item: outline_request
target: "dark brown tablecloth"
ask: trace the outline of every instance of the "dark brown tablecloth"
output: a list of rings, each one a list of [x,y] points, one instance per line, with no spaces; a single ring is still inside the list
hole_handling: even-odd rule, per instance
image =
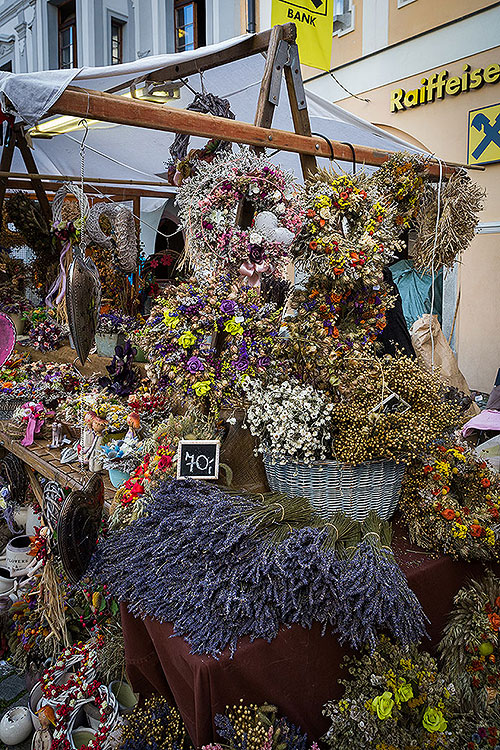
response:
[[[180,637],[171,637],[173,626],[147,618],[143,620],[132,617],[122,604],[122,615],[128,675],[134,689],[142,695],[160,692],[178,707],[193,742],[197,748],[215,740],[213,719],[216,714],[235,704],[242,698],[244,702],[260,704],[268,702],[277,706],[280,712],[306,731],[312,740],[318,740],[328,727],[328,722],[320,711],[327,700],[340,697],[343,687],[337,683],[341,674],[340,663],[347,650],[342,648],[333,634],[321,635],[321,626],[316,622],[309,631],[297,625],[283,629],[270,644],[260,638],[252,643],[246,638],[242,638],[232,659],[226,652],[217,660],[208,656],[191,654],[189,645]],[[411,546],[401,528],[397,528],[393,542],[396,556],[430,621],[428,630],[432,646],[437,643],[455,594],[469,576],[481,574],[481,565],[454,561],[444,556],[433,558]]]

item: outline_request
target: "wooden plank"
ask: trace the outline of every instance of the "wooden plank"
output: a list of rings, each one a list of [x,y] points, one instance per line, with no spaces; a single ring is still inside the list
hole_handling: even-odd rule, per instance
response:
[[[126,180],[122,179],[85,177],[85,182],[97,184],[134,186],[155,186],[165,188],[175,192],[175,190],[166,180],[160,181],[156,181]],[[80,182],[81,177],[55,174],[50,174],[30,173],[2,171],[0,168],[0,177],[9,177],[9,179],[22,179],[52,181],[62,181]]]
[[[20,151],[28,173],[37,173],[38,171],[34,158],[25,138],[24,133],[19,125],[15,129],[16,143]],[[40,207],[49,227],[52,225],[52,213],[49,201],[45,189],[40,181],[36,180],[31,180],[33,188],[38,200]]]
[[[311,137],[276,129],[268,129],[245,123],[187,110],[175,109],[143,101],[129,99],[104,92],[84,91],[68,87],[50,110],[50,114],[63,114],[81,117],[84,112],[91,119],[163,131],[188,134],[208,138],[213,138],[256,146],[274,148],[286,151],[330,158],[331,154],[330,147],[322,138]],[[358,163],[379,166],[392,156],[394,152],[354,144]],[[331,141],[335,159],[352,162],[352,155],[350,147],[337,141]],[[439,166],[437,161],[430,159],[426,167],[428,172],[435,176],[439,176]],[[449,176],[456,171],[454,166],[443,165],[443,176]]]
[[[9,144],[3,147],[0,162],[0,169],[3,173],[8,175],[12,162],[15,146],[15,138],[12,132]],[[3,203],[7,186],[8,180],[3,177],[0,180],[0,218],[2,214]]]
[[[270,128],[272,123],[276,104],[269,101],[270,88],[275,62],[276,53],[280,42],[283,38],[283,26],[274,26],[271,31],[265,66],[259,93],[254,122],[255,126]]]
[[[149,73],[142,78],[135,79],[135,82],[147,79],[152,81],[163,82],[175,81],[225,64],[263,52],[268,48],[272,29],[268,29],[254,35],[244,38],[241,42],[223,50],[202,57],[173,64]],[[109,94],[129,88],[134,82],[134,78],[126,82],[108,89]],[[291,37],[296,33],[295,24],[287,23],[282,26],[285,38]]]
[[[176,194],[171,190],[159,191],[137,188],[99,186],[97,193],[90,184],[84,184],[84,192],[95,199],[98,202],[104,199],[98,194],[101,193],[105,196],[110,196],[122,201],[132,199],[137,196],[144,197],[163,198],[166,200]],[[17,179],[9,180],[8,185],[8,190],[21,190],[33,192],[33,188],[30,180]],[[47,193],[54,193],[60,188],[62,183],[45,182],[44,186]]]
[[[284,72],[292,117],[295,132],[302,135],[311,137],[311,128],[308,110],[307,108],[299,109],[296,93],[293,81],[293,73],[301,78],[300,62],[293,72],[290,66],[285,66]],[[317,170],[317,164],[316,157],[308,154],[300,154],[300,159],[304,180],[308,177],[309,174],[314,174]]]

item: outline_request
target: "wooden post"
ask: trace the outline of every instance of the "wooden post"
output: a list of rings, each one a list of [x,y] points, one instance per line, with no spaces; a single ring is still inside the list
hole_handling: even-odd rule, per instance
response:
[[[15,135],[16,143],[19,148],[28,173],[39,173],[36,164],[21,127],[18,125],[15,126]],[[52,225],[52,213],[50,204],[42,182],[36,179],[32,179],[31,182],[39,203],[42,213],[46,220],[49,227]]]
[[[12,132],[9,144],[3,146],[2,155],[0,161],[0,171],[7,173],[10,171],[14,153],[15,145],[15,134]],[[8,177],[2,177],[0,180],[0,222],[3,220],[2,215],[4,199],[8,181]]]

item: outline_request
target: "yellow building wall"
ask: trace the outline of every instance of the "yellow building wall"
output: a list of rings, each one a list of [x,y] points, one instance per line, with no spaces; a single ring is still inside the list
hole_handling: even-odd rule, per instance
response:
[[[399,8],[396,0],[389,0],[389,45],[402,41],[418,34],[435,28],[450,21],[458,19],[473,12],[489,7],[495,3],[476,0],[416,0]],[[374,0],[363,0],[368,3]]]
[[[464,254],[459,272],[460,302],[457,318],[456,343],[459,365],[472,388],[487,392],[491,390],[500,362],[500,234],[478,234]],[[467,158],[468,111],[500,102],[500,83],[485,85],[479,89],[395,113],[390,113],[390,92],[398,87],[408,90],[420,87],[420,79],[442,69],[437,68],[389,85],[363,92],[369,103],[351,98],[336,102],[346,109],[401,137],[423,146],[447,161],[465,163]],[[480,218],[481,222],[500,221],[500,163],[485,166],[483,171],[469,171],[470,176],[488,191],[485,207]],[[460,75],[466,62],[473,69],[500,62],[500,47],[469,57],[446,66],[450,75]]]

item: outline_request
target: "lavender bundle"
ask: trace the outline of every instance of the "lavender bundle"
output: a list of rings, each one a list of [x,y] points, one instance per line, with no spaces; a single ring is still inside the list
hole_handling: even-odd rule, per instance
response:
[[[173,623],[175,634],[182,636],[189,642],[194,653],[207,653],[217,657],[227,646],[233,653],[241,636],[273,640],[282,625],[298,624],[310,628],[314,620],[323,623],[323,633],[330,627],[359,646],[361,630],[373,638],[379,623],[395,635],[400,632],[407,641],[422,630],[419,624],[422,616],[416,602],[415,609],[416,624],[411,632],[406,594],[400,581],[395,589],[396,571],[406,583],[394,560],[373,552],[373,546],[365,542],[367,558],[358,560],[365,547],[358,546],[356,560],[339,559],[336,550],[340,542],[354,544],[359,526],[339,515],[327,523],[320,523],[302,499],[275,498],[254,500],[249,496],[231,495],[205,483],[191,480],[164,480],[155,490],[146,516],[101,540],[93,565],[94,576],[118,599],[126,602],[131,613]],[[382,588],[383,612],[387,609],[386,600],[391,589],[394,602],[390,615],[370,614],[368,605],[377,606],[361,597],[362,617],[370,615],[371,619],[359,624],[356,617],[348,627],[342,621],[351,606],[361,607],[351,585],[353,569],[364,566],[374,582],[373,593]],[[387,571],[391,574],[387,586],[380,583]],[[404,615],[402,624],[396,619],[401,611]],[[347,585],[348,597],[342,590]]]
[[[417,598],[408,585],[407,579],[396,562],[390,545],[391,537],[391,525],[381,520],[372,512],[362,524],[362,540],[355,548],[351,548],[352,553],[345,567],[339,583],[344,596],[342,613],[338,620],[339,639],[342,644],[347,641],[356,649],[368,644],[373,650],[376,646],[379,632],[388,631],[404,646],[419,642],[426,635],[425,624],[426,617]]]

